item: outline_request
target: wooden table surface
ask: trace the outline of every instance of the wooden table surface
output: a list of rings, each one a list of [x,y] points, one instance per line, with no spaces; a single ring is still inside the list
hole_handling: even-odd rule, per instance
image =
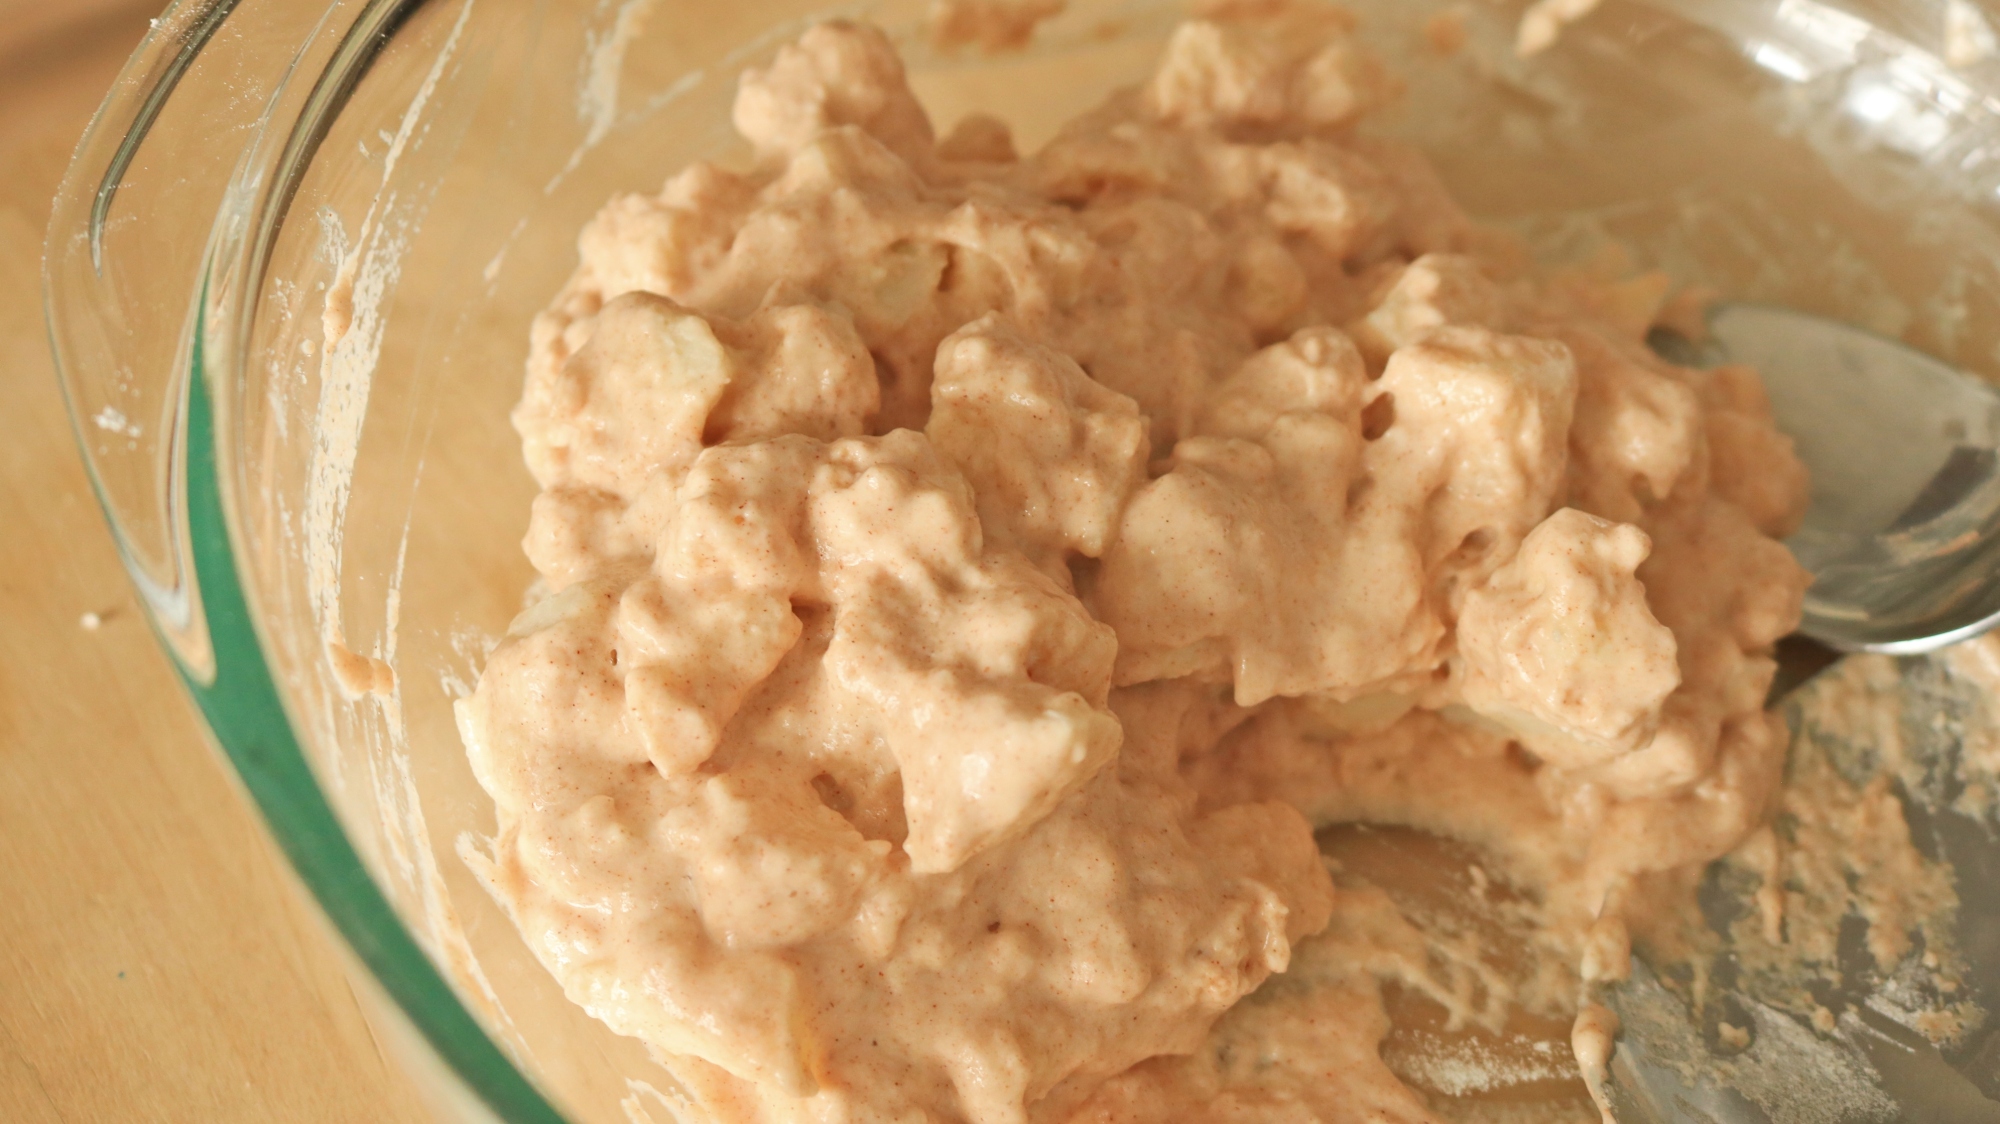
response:
[[[47,204],[84,122],[162,0],[132,8],[131,0],[0,0],[0,1122],[11,1124],[174,1122],[415,1122],[424,1118],[406,1079],[383,1057],[361,1016],[331,942],[203,732],[139,614],[76,457],[42,329],[39,271]],[[104,618],[94,632],[80,625],[86,612]]]

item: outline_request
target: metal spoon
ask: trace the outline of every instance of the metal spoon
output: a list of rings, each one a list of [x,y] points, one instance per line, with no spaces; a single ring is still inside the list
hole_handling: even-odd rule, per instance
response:
[[[1838,650],[1912,654],[1932,651],[2000,626],[2000,394],[1995,388],[1903,344],[1839,322],[1775,307],[1726,302],[1710,311],[1708,340],[1698,344],[1668,330],[1656,329],[1648,341],[1662,356],[1686,366],[1752,363],[1762,374],[1779,428],[1791,436],[1812,477],[1811,504],[1803,525],[1786,543],[1815,580],[1806,597],[1802,633]]]

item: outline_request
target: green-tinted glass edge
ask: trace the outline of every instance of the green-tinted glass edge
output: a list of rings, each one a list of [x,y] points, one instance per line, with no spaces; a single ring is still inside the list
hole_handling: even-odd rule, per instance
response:
[[[290,723],[263,652],[238,575],[220,489],[212,405],[202,370],[202,333],[198,325],[187,401],[185,483],[191,555],[214,655],[213,681],[205,684],[175,657],[174,668],[296,871],[358,958],[442,1059],[484,1103],[510,1124],[568,1124],[490,1039],[411,936],[365,868],[321,790]]]

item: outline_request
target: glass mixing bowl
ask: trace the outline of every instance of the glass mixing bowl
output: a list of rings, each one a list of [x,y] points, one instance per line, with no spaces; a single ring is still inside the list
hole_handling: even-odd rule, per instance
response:
[[[825,4],[823,0],[178,0],[135,54],[81,144],[55,209],[47,253],[48,314],[78,438],[131,575],[216,740],[347,947],[380,1032],[448,1119],[600,1122],[680,1119],[674,1087],[636,1041],[618,1038],[568,1003],[460,858],[494,822],[461,749],[451,714],[533,577],[518,548],[533,491],[506,418],[520,385],[530,319],[573,268],[575,232],[614,190],[653,189],[692,158],[745,156],[726,123],[736,74],[825,14],[867,15],[900,36],[918,88],[942,123],[978,107],[1010,117],[1025,145],[1147,68],[1181,6],[1136,0],[1073,0],[1020,55],[948,54],[924,44],[925,0]],[[1417,142],[1474,212],[1514,229],[1552,260],[1621,252],[1729,296],[1780,303],[1874,327],[1976,371],[2000,371],[1999,63],[1991,34],[1961,0],[1610,0],[1545,54],[1522,61],[1510,49],[1521,3],[1354,0],[1369,38],[1408,78],[1408,95],[1375,126]],[[1448,9],[1464,20],[1467,43],[1448,53],[1425,35],[1427,19]]]

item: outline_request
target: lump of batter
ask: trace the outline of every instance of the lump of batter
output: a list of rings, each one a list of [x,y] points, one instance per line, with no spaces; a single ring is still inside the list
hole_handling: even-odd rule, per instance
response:
[[[1617,524],[1565,507],[1529,533],[1515,557],[1466,598],[1457,629],[1465,704],[1513,729],[1541,759],[1572,769],[1624,755],[1650,742],[1657,735],[1662,704],[1680,682],[1674,635],[1653,617],[1635,572],[1651,548],[1645,534],[1629,524]]]
[[[1805,478],[1747,369],[1681,370],[1642,346],[1665,287],[1546,285],[1456,208],[1418,155],[1355,130],[1394,89],[1335,10],[1260,4],[1180,28],[1152,80],[1085,114],[1025,158],[996,118],[973,117],[939,140],[882,32],[838,20],[817,26],[743,78],[733,120],[756,154],[747,171],[697,163],[654,194],[614,198],[581,235],[578,270],[534,326],[526,389],[513,417],[539,487],[524,547],[542,578],[459,714],[469,756],[499,815],[487,881],[568,995],[618,1032],[648,1041],[712,1119],[734,1121],[1432,1120],[1381,1061],[1386,981],[1416,989],[1482,1026],[1517,1008],[1554,1020],[1578,1014],[1582,981],[1620,976],[1632,939],[1666,932],[1700,869],[1764,823],[1783,759],[1781,730],[1763,709],[1774,641],[1795,626],[1805,578],[1778,542],[1805,505]],[[1377,889],[1330,874],[1314,829],[1359,821],[1429,830],[1481,848],[1516,891],[1535,970],[1467,1007]]]

